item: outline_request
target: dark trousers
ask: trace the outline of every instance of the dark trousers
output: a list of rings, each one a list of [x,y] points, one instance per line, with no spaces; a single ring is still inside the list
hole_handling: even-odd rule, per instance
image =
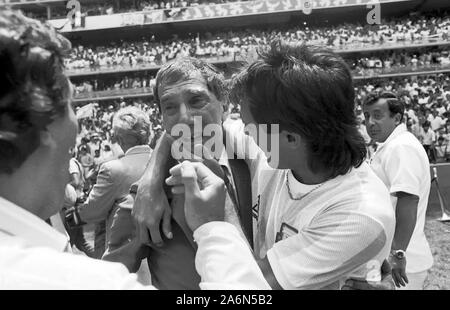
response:
[[[435,149],[430,145],[423,145],[424,148],[428,156],[430,162],[434,163],[436,162],[436,158]]]

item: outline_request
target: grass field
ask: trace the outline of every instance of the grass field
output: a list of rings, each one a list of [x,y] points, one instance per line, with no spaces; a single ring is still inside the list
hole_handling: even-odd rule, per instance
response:
[[[430,218],[428,218],[426,224],[425,232],[431,248],[434,259],[434,264],[431,270],[430,270],[428,278],[425,284],[425,289],[430,290],[450,290],[450,223],[442,223]]]
[[[430,272],[427,280],[425,284],[425,289],[430,290],[434,290],[441,289],[450,290],[450,222],[444,223],[435,220],[441,216],[441,211],[435,183],[433,183],[431,189],[429,203],[427,211],[427,218],[425,228],[425,232],[431,248],[434,259],[434,264]],[[445,207],[448,213],[450,213],[450,165],[440,165],[437,168],[440,191],[444,200]]]

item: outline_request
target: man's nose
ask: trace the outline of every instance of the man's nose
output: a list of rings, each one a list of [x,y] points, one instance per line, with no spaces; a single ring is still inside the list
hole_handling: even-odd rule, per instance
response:
[[[180,103],[179,116],[179,122],[182,122],[188,124],[192,122],[193,120],[193,116],[192,111],[187,104],[183,103],[181,105]]]
[[[373,118],[374,117],[369,117],[368,120],[368,125],[371,126],[375,124],[375,122]]]

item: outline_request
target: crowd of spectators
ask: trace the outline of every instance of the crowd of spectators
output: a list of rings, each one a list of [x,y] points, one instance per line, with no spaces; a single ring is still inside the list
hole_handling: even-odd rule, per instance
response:
[[[411,71],[432,70],[447,68],[450,66],[450,51],[446,48],[439,50],[424,49],[420,50],[406,51],[399,50],[379,52],[375,54],[355,59],[348,59],[348,62],[355,76],[394,73]]]
[[[360,120],[360,129],[371,153],[376,149],[376,145],[370,138],[365,127],[365,120],[361,105],[364,98],[371,91],[381,89],[395,93],[404,103],[406,108],[403,120],[407,127],[421,142],[427,150],[431,162],[450,161],[450,75],[446,74],[374,80],[356,83],[355,87],[357,108],[357,113]],[[114,144],[114,140],[111,136],[111,120],[115,111],[127,105],[135,105],[148,113],[151,119],[153,135],[152,143],[153,147],[162,130],[162,125],[158,107],[148,99],[131,99],[125,100],[121,99],[108,105],[93,104],[93,115],[79,120],[80,131],[78,136],[76,152],[80,161],[87,170],[95,168],[97,164],[110,158],[120,156],[120,152]],[[232,105],[229,113],[239,113],[239,107]],[[82,153],[81,148],[87,145],[87,155]]]
[[[90,16],[109,15],[119,13],[125,13],[145,11],[164,9],[169,9],[189,7],[203,5],[220,4],[230,2],[238,2],[249,1],[247,0],[162,0],[158,1],[150,0],[118,0],[120,1],[94,2],[91,3],[87,2],[82,2],[81,13]],[[55,19],[64,18],[67,14],[68,11],[65,7],[65,3],[61,6],[51,6],[51,19]],[[29,17],[35,18],[44,21],[47,19],[47,11],[43,9],[38,11],[25,11],[25,14]]]
[[[176,36],[171,40],[159,41],[154,36],[145,38],[134,42],[123,41],[111,43],[105,46],[85,46],[79,45],[74,47],[67,61],[68,70],[84,69],[99,70],[97,69],[143,66],[158,66],[178,57],[190,56],[220,61],[225,57],[233,59],[251,59],[256,53],[257,47],[266,45],[274,38],[281,37],[289,41],[302,41],[312,44],[325,45],[337,49],[357,49],[375,45],[419,42],[430,39],[450,40],[450,18],[444,14],[440,17],[423,15],[392,19],[384,22],[380,25],[371,25],[347,24],[325,27],[309,27],[305,25],[298,25],[283,29],[271,29],[267,30],[251,29],[236,32],[230,31],[226,33],[207,33],[189,38],[180,38]]]
[[[355,76],[371,75],[376,74],[401,72],[407,70],[414,71],[450,67],[450,53],[448,49],[438,50],[425,50],[423,51],[391,51],[354,59],[349,58],[347,61]],[[112,77],[93,78],[87,79],[82,82],[75,82],[75,95],[85,94],[102,91],[117,91],[127,89],[140,89],[143,91],[152,91],[155,82],[154,76],[146,71],[142,71],[138,73],[131,73],[124,75],[115,75]]]
[[[145,73],[143,74],[134,74],[123,76],[119,76],[107,77],[99,78],[87,79],[82,82],[73,82],[75,89],[75,96],[82,94],[103,91],[109,91],[109,92],[126,89],[138,89],[147,90],[151,91],[155,85],[155,81],[154,76]]]
[[[76,145],[73,151],[74,156],[82,165],[86,179],[95,179],[96,175],[101,164],[112,159],[118,158],[122,156],[123,152],[115,140],[112,130],[112,119],[114,115],[119,109],[129,105],[133,105],[145,111],[150,116],[152,134],[150,138],[150,143],[153,148],[157,139],[162,134],[162,125],[161,120],[157,106],[151,102],[140,99],[132,100],[125,100],[121,97],[120,100],[114,101],[106,105],[100,105],[96,102],[89,103],[89,114],[80,116],[80,109],[87,109],[86,105],[82,107],[75,107],[78,119],[79,131],[77,136]]]

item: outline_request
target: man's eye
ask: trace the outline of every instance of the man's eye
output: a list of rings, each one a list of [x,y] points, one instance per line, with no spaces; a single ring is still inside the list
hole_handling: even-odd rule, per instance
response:
[[[169,105],[165,107],[164,110],[170,112],[175,110],[175,106],[173,105]]]
[[[194,97],[190,100],[190,104],[194,106],[201,106],[205,104],[206,102],[205,98],[201,97]]]

